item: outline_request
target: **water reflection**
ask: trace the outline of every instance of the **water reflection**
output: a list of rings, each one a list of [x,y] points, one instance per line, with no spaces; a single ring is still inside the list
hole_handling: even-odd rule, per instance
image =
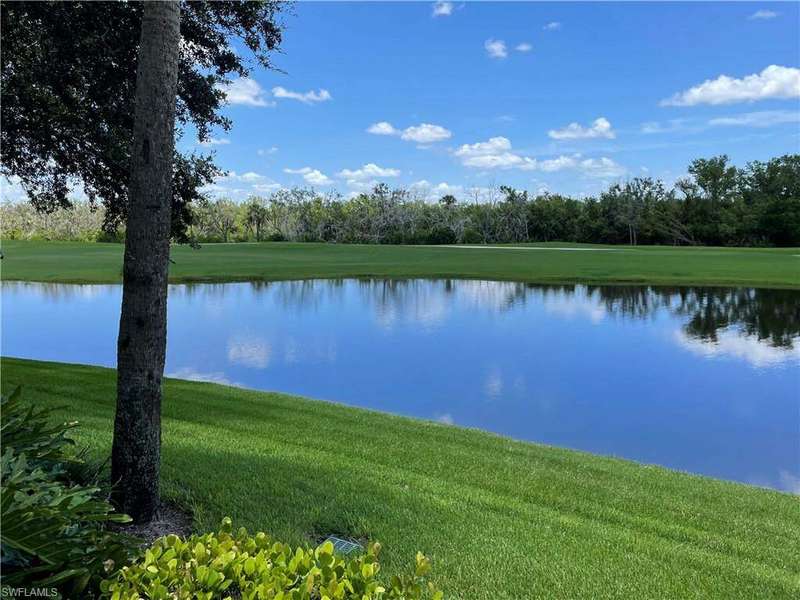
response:
[[[271,346],[266,340],[254,335],[248,335],[246,336],[238,335],[228,339],[227,354],[229,362],[252,368],[261,369],[265,369],[269,364],[271,352]]]
[[[167,373],[175,377],[289,392],[498,432],[519,438],[619,456],[796,492],[800,478],[800,292],[739,288],[555,285],[453,280],[319,280],[268,283],[170,286]],[[7,355],[114,366],[120,287],[3,283],[2,352]]]
[[[197,298],[209,305],[231,294],[241,297],[242,286],[249,286],[252,294],[274,292],[272,297],[281,308],[299,314],[316,311],[322,306],[343,302],[347,295],[347,282],[355,286],[361,301],[373,309],[372,317],[381,329],[390,330],[399,322],[420,326],[425,331],[432,331],[446,319],[456,301],[461,309],[475,309],[501,313],[519,308],[530,302],[541,304],[550,315],[566,318],[585,318],[597,324],[607,318],[653,319],[663,312],[679,317],[687,317],[677,338],[681,346],[705,356],[728,354],[746,359],[756,366],[798,357],[798,340],[800,336],[800,292],[789,290],[738,288],[607,285],[545,285],[524,283],[460,280],[349,280],[333,279],[241,284],[193,284],[171,287],[171,297]],[[263,344],[258,348],[249,348],[248,353],[258,353],[257,364],[265,363],[269,351]],[[53,297],[62,298],[87,292],[54,290]],[[62,286],[42,284],[45,288]]]
[[[797,291],[754,288],[687,287],[612,285],[549,285],[496,281],[462,280],[416,280],[330,279],[230,284],[187,284],[170,286],[170,301],[199,301],[207,307],[224,306],[224,302],[269,293],[277,305],[296,314],[313,312],[323,306],[344,301],[350,285],[356,288],[362,300],[374,308],[374,321],[388,328],[398,319],[419,325],[437,325],[448,316],[449,304],[457,298],[462,307],[499,312],[512,310],[532,301],[542,304],[550,314],[569,318],[584,317],[597,323],[608,317],[639,319],[653,318],[661,311],[689,318],[684,325],[685,336],[696,341],[716,343],[720,342],[720,333],[733,326],[747,336],[776,348],[795,349],[800,335],[800,295]],[[3,282],[3,291],[17,295],[31,294],[53,302],[88,300],[118,295],[119,287],[115,285],[71,285],[47,283]],[[263,356],[270,351],[263,347],[249,350]]]

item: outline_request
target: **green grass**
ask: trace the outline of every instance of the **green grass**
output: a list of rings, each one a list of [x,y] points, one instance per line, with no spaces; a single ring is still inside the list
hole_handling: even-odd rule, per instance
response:
[[[637,598],[800,597],[800,499],[790,495],[572,451],[519,442],[484,433],[287,396],[194,382],[167,380],[163,410],[163,489],[166,496],[192,507],[197,529],[212,529],[225,514],[244,526],[265,530],[289,542],[303,542],[329,532],[383,541],[387,571],[401,570],[418,549],[434,556],[437,579],[453,600],[616,597]],[[800,249],[755,249],[581,246],[557,243],[544,250],[271,243],[267,244],[206,244],[200,249],[172,248],[171,281],[229,281],[348,277],[444,277],[549,282],[745,285],[800,289]],[[111,444],[115,372],[93,367],[3,359],[2,385],[24,384],[24,396],[41,404],[64,405],[63,417],[80,419],[79,439],[97,459],[107,457]],[[120,282],[122,245],[7,241],[3,243],[2,279],[56,282]],[[601,251],[560,251],[552,247],[595,247]]]
[[[171,281],[231,281],[378,276],[383,277],[449,277],[540,282],[633,283],[719,285],[746,285],[770,287],[800,288],[800,249],[768,249],[592,246],[560,243],[532,245],[551,249],[541,250],[407,246],[264,243],[260,244],[205,244],[199,249],[182,246],[172,247]],[[122,246],[117,244],[5,241],[3,247],[2,275],[5,280],[25,280],[55,282],[117,282],[121,280]],[[594,251],[561,251],[552,247],[598,248]]]
[[[332,532],[382,541],[387,571],[401,569],[418,549],[433,556],[436,577],[452,599],[481,600],[544,598],[800,598],[800,499],[787,494],[694,476],[620,460],[515,441],[485,433],[278,394],[257,392],[205,383],[166,380],[163,410],[163,486],[165,495],[194,507],[198,529],[212,528],[227,514],[238,524],[267,531],[289,542],[303,542],[314,534]],[[65,406],[60,415],[81,420],[77,438],[97,458],[107,457],[110,448],[115,387],[113,370],[6,358],[2,363],[3,388],[23,384],[23,396],[42,405]]]

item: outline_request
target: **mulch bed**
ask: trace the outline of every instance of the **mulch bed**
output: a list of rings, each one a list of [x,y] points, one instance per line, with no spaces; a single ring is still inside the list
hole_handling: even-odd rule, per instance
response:
[[[154,520],[145,524],[128,523],[115,526],[115,530],[142,539],[142,546],[150,546],[158,538],[171,534],[186,537],[192,533],[192,517],[190,513],[173,504],[165,502],[161,505]]]

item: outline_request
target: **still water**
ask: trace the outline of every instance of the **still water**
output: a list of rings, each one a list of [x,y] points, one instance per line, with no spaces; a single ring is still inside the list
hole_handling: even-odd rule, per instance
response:
[[[627,458],[712,476],[800,493],[800,292],[780,290],[628,286],[544,286],[505,282],[433,280],[320,280],[270,283],[173,285],[169,293],[168,375],[302,395],[491,431],[521,439]],[[120,286],[31,284],[3,282],[2,355],[113,366],[121,295]]]

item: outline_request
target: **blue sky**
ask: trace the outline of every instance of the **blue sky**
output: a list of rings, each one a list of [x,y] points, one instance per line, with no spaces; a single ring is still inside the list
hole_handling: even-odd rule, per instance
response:
[[[285,19],[284,45],[273,61],[284,73],[255,68],[250,81],[233,81],[225,111],[235,123],[230,132],[214,131],[214,144],[196,149],[216,152],[218,165],[231,172],[208,191],[238,199],[284,187],[311,185],[322,191],[337,190],[345,196],[366,189],[377,181],[413,188],[432,199],[448,191],[465,198],[473,190],[500,184],[579,195],[594,194],[613,181],[639,175],[659,177],[670,183],[684,174],[691,158],[727,153],[737,164],[800,151],[800,16],[797,3],[569,3],[421,2],[377,3],[299,2]],[[192,131],[179,144],[186,150],[197,145]]]
[[[234,122],[233,131],[214,136],[228,143],[213,146],[221,166],[237,174],[219,181],[213,193],[240,196],[284,186],[313,184],[317,189],[356,193],[378,180],[400,186],[414,185],[431,198],[446,190],[468,196],[470,188],[507,184],[536,191],[542,189],[573,194],[592,194],[616,179],[647,174],[672,182],[694,157],[728,153],[737,164],[799,150],[798,99],[800,93],[798,5],[794,3],[631,4],[525,3],[299,3],[287,22],[283,51],[274,61],[286,74],[257,69],[251,77],[262,94],[231,95],[232,101],[253,101],[264,105],[232,104],[226,109]],[[724,75],[741,81],[711,83],[682,97],[675,96]],[[233,91],[254,92],[256,85],[244,86],[238,81]]]

